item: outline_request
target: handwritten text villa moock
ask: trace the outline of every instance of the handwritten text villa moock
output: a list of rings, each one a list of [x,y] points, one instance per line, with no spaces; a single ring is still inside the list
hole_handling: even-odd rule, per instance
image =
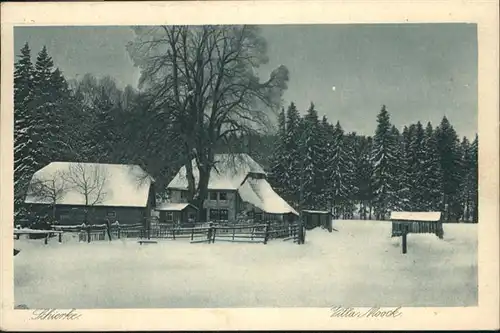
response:
[[[373,307],[367,310],[359,310],[355,308],[350,307],[335,306],[331,308],[331,317],[356,318],[395,318],[401,316],[402,314],[400,311],[401,307],[394,308],[390,309],[383,309],[379,307]]]

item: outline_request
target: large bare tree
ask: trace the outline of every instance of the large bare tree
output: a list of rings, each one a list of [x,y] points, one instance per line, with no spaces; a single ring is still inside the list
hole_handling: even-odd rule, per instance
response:
[[[259,28],[254,26],[156,26],[154,27],[133,27],[136,37],[128,46],[129,53],[134,62],[141,70],[140,87],[146,91],[150,98],[150,110],[155,112],[159,118],[167,119],[182,143],[183,159],[182,163],[186,168],[190,201],[201,208],[206,198],[210,172],[214,165],[214,148],[222,141],[227,141],[229,136],[247,134],[266,128],[270,123],[270,116],[280,109],[282,92],[287,88],[288,72],[287,67],[281,66],[272,71],[268,79],[261,81],[257,70],[259,66],[268,62],[266,41],[260,34]],[[191,161],[194,157],[200,178],[196,184]]]
[[[55,222],[56,218],[56,213],[57,205],[63,198],[68,191],[69,187],[64,175],[64,172],[56,172],[48,176],[43,177],[35,175],[32,180],[29,187],[28,191],[28,195],[32,196],[36,198],[45,202],[49,202],[52,208],[52,217]]]
[[[102,165],[82,163],[72,163],[69,168],[68,172],[64,173],[64,178],[70,189],[78,193],[83,197],[85,209],[84,221],[87,225],[88,219],[89,207],[90,207],[103,202],[107,195],[106,189],[109,176],[106,171],[106,170]]]

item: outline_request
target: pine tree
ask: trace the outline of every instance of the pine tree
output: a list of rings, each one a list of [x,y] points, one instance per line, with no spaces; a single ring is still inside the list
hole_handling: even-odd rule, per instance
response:
[[[18,60],[15,64],[14,77],[14,212],[16,220],[25,217],[24,204],[23,206],[26,191],[29,181],[33,174],[38,168],[37,162],[30,153],[36,149],[36,141],[34,138],[34,127],[35,125],[31,110],[33,97],[33,65],[31,61],[31,51],[27,42],[22,49]]]
[[[477,173],[477,135],[471,144],[468,139],[464,137],[461,144],[462,157],[461,161],[462,169],[460,191],[460,198],[462,205],[462,216],[464,221],[474,221],[475,209],[477,202],[477,190],[478,186],[477,181],[478,180]]]
[[[470,176],[469,169],[471,168],[470,163],[470,150],[471,146],[469,140],[464,136],[460,145],[461,161],[460,179],[461,177],[460,190],[460,204],[461,208],[460,210],[463,220],[469,220],[470,204],[470,186],[471,188],[470,180]]]
[[[415,185],[413,172],[414,172],[412,160],[411,142],[412,142],[415,131],[415,125],[410,125],[410,127],[404,126],[402,134],[402,139],[403,151],[401,165],[401,169],[404,185],[408,190],[402,204],[402,209],[406,211],[415,211],[415,203],[411,195],[414,193],[414,185]]]
[[[75,155],[77,155],[80,148],[79,145],[70,145],[72,136],[74,136],[77,127],[81,127],[81,124],[76,123],[76,127],[72,118],[76,110],[80,111],[80,107],[76,99],[74,99],[72,93],[62,72],[57,67],[53,72],[51,78],[51,87],[50,108],[46,119],[51,123],[48,128],[52,130],[48,145],[46,147],[47,151],[50,152],[53,161],[58,160],[68,161]]]
[[[478,135],[476,134],[474,140],[471,145],[470,154],[470,163],[471,163],[469,172],[471,176],[470,180],[472,185],[470,189],[471,196],[470,198],[472,206],[471,211],[471,218],[473,222],[478,222],[478,208],[479,210],[478,203]]]
[[[111,100],[113,99],[102,85],[98,89],[98,94],[93,104],[93,114],[95,118],[95,121],[93,129],[93,155],[97,162],[106,163],[113,163],[116,155],[115,148],[119,141],[119,135],[117,129],[118,118],[116,119],[120,113],[120,105]]]
[[[353,218],[356,207],[356,203],[355,196],[358,190],[356,180],[357,175],[355,174],[356,162],[356,149],[359,141],[357,136],[355,132],[345,135],[343,140],[346,168],[346,179],[345,183],[347,188],[347,197],[344,203],[343,209],[345,218]]]
[[[441,211],[442,207],[442,177],[443,179],[442,173],[436,135],[430,122],[426,126],[424,137],[424,148],[425,152],[422,165],[422,168],[424,176],[423,187],[423,209],[427,211]]]
[[[391,170],[393,167],[395,157],[394,154],[394,142],[391,131],[390,117],[385,105],[384,105],[377,117],[377,123],[378,123],[373,141],[372,159],[373,167],[372,181],[374,194],[374,198],[373,203],[375,215],[377,219],[385,219],[389,211],[394,191]]]
[[[424,135],[424,130],[422,125],[419,121],[416,125],[411,125],[409,131],[409,140],[407,150],[408,175],[409,179],[408,181],[409,189],[409,202],[412,211],[420,211],[424,209],[424,200],[423,195],[424,189],[423,185],[425,180],[425,176],[423,170],[423,163],[425,158]]]
[[[404,150],[403,138],[395,126],[392,126],[390,132],[390,140],[392,153],[392,157],[388,161],[389,168],[388,171],[390,175],[388,181],[389,186],[388,197],[388,208],[392,211],[399,211],[407,209],[409,206],[409,197],[408,176],[406,172],[405,172],[408,168]]]
[[[460,198],[459,194],[460,186],[460,173],[461,173],[459,141],[456,133],[446,117],[444,117],[440,125],[436,130],[437,143],[440,156],[440,161],[442,173],[443,201],[443,205],[442,210],[445,214],[445,219],[450,220],[456,220],[460,215]]]
[[[367,219],[370,213],[372,196],[371,177],[373,172],[372,169],[371,157],[372,143],[371,137],[358,136],[357,139],[358,143],[356,146],[354,174],[355,176],[354,184],[355,193],[353,197],[360,203],[359,212],[360,219]]]
[[[319,127],[318,136],[319,147],[318,152],[318,158],[316,168],[316,173],[318,188],[317,199],[319,208],[320,206],[322,210],[327,210],[331,209],[331,203],[329,182],[330,171],[329,156],[331,148],[331,135],[332,131],[331,126],[325,115],[323,117]]]
[[[302,176],[303,192],[303,202],[305,206],[309,208],[318,209],[320,204],[317,199],[320,194],[321,196],[321,176],[318,172],[318,164],[320,157],[321,143],[319,135],[320,127],[317,110],[312,102],[303,121],[303,156],[301,160],[303,163],[302,168],[303,172]]]
[[[273,153],[271,159],[271,177],[269,177],[271,184],[278,194],[285,195],[286,179],[286,173],[285,156],[286,152],[285,148],[286,130],[286,117],[284,107],[278,115],[278,129],[274,146]]]
[[[301,147],[301,117],[293,101],[288,108],[286,114],[286,134],[284,142],[285,149],[284,150],[284,164],[286,167],[284,177],[284,187],[286,190],[284,194],[284,198],[293,205],[297,206],[299,202],[300,190],[301,168],[302,165],[301,160],[302,158],[300,149]]]
[[[343,212],[344,205],[349,196],[348,179],[348,173],[349,163],[346,156],[344,140],[344,132],[339,122],[337,122],[333,130],[330,157],[329,161],[330,169],[330,181],[329,185],[331,193],[332,205],[335,218],[339,218]]]
[[[57,116],[55,108],[55,100],[57,95],[55,87],[53,87],[54,71],[52,58],[48,54],[46,47],[44,46],[37,56],[34,73],[33,82],[34,98],[33,113],[33,117],[36,123],[35,138],[38,142],[39,148],[32,152],[36,161],[42,167],[53,161],[58,159],[51,143],[55,141],[54,138],[58,130],[59,121],[57,121]]]

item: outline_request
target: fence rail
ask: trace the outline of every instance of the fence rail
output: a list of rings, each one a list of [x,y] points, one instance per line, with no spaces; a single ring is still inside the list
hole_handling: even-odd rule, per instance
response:
[[[80,242],[91,242],[125,238],[146,239],[168,239],[173,240],[182,239],[186,239],[193,243],[237,242],[248,243],[260,243],[267,244],[268,241],[275,239],[292,240],[300,245],[300,228],[298,223],[288,223],[273,221],[255,224],[243,223],[235,224],[226,222],[224,223],[202,222],[178,225],[159,223],[157,219],[153,219],[151,223],[139,223],[131,225],[121,225],[117,223],[109,224],[56,225],[52,226],[52,231],[59,234],[59,241],[61,241],[61,233],[77,233]]]

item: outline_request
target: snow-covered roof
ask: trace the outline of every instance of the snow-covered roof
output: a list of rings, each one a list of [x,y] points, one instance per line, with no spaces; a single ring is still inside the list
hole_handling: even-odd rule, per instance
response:
[[[303,212],[314,214],[330,214],[332,213],[328,211],[316,210],[303,210]]]
[[[391,212],[390,219],[393,220],[418,221],[439,221],[441,218],[441,212]]]
[[[216,154],[214,158],[215,164],[210,173],[208,188],[210,190],[237,190],[243,182],[249,173],[266,174],[262,167],[247,154],[243,153],[239,153],[237,154]],[[187,190],[188,186],[188,182],[186,176],[186,169],[184,165],[169,184],[166,188],[173,189],[178,189]],[[199,179],[199,173],[196,162],[193,158],[192,163],[193,169],[193,173],[195,180],[196,185]]]
[[[215,167],[211,170],[208,187],[209,190],[237,190],[242,200],[249,203],[270,214],[283,214],[292,213],[296,215],[299,214],[274,191],[266,179],[259,178],[247,177],[250,174],[266,174],[262,167],[247,154],[242,153],[238,154],[216,154],[214,158],[215,162]],[[182,167],[174,178],[166,188],[173,189],[187,190],[188,186],[185,167]],[[192,160],[194,178],[196,185],[199,179],[199,174],[195,160]]]
[[[196,207],[188,203],[164,203],[155,208],[155,210],[160,211],[180,211],[184,210],[187,206],[190,206],[196,209]]]
[[[83,183],[90,185],[94,190],[88,192],[88,203],[97,206],[147,207],[150,185],[155,181],[140,166],[136,165],[86,163],[64,162],[53,162],[36,172],[31,180],[25,202],[35,204],[52,204],[51,198],[33,189],[35,184],[40,181],[44,182],[52,188],[63,189],[55,204],[70,205],[85,205],[85,197],[82,188]]]
[[[251,204],[267,213],[274,214],[284,214],[291,213],[297,215],[299,215],[289,204],[274,191],[269,183],[264,179],[248,178],[238,190],[238,192],[242,200]]]

